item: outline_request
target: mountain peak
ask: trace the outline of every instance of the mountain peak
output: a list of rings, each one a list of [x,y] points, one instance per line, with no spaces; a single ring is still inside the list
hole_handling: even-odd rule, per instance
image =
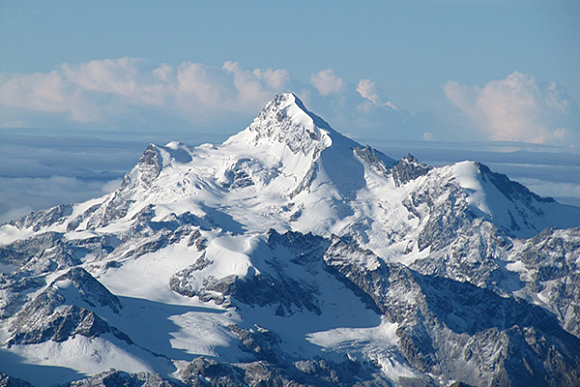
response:
[[[300,152],[310,155],[314,150],[319,151],[333,144],[329,132],[334,132],[329,125],[323,119],[308,111],[300,99],[292,93],[279,94],[266,105],[246,130],[230,138],[227,143],[236,142],[241,139],[248,141],[253,146],[272,142],[285,144],[294,154]]]
[[[256,120],[271,118],[273,118],[278,121],[282,121],[287,120],[305,125],[310,125],[312,124],[320,128],[326,129],[330,129],[330,125],[324,121],[324,120],[308,110],[300,99],[293,93],[282,93],[277,95],[269,102],[264,107]]]

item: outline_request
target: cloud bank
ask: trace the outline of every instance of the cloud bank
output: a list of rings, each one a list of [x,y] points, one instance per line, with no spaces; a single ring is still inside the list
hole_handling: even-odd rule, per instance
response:
[[[580,145],[580,112],[577,102],[570,98],[566,89],[554,83],[538,82],[532,76],[514,72],[504,79],[491,81],[483,87],[461,85],[456,82],[449,82],[443,87],[448,99],[465,114],[492,140],[522,141],[526,142],[550,144],[573,144]]]
[[[0,127],[57,127],[67,124],[81,129],[92,125],[102,128],[122,129],[127,132],[140,131],[145,128],[151,132],[170,131],[172,126],[181,125],[181,132],[197,125],[209,129],[239,130],[278,92],[295,91],[312,110],[324,117],[337,129],[355,137],[405,139],[424,141],[469,140],[519,141],[550,144],[580,146],[580,112],[577,102],[570,98],[565,88],[554,83],[539,82],[532,76],[514,72],[504,79],[491,81],[482,87],[464,85],[451,81],[444,85],[447,105],[456,107],[452,112],[425,111],[412,115],[399,107],[387,97],[373,80],[365,78],[352,83],[345,80],[331,67],[310,75],[309,83],[293,78],[287,69],[258,68],[246,69],[236,62],[227,61],[220,67],[185,61],[178,65],[163,64],[152,67],[145,59],[126,58],[95,60],[74,65],[65,63],[49,73],[21,74],[0,73]]]
[[[94,60],[74,66],[66,63],[49,73],[23,74],[1,74],[0,79],[0,105],[32,111],[68,114],[69,119],[78,122],[101,122],[104,118],[125,113],[132,108],[164,108],[187,116],[195,121],[211,120],[224,112],[256,111],[275,94],[284,90],[290,80],[286,69],[242,69],[237,62],[225,62],[221,69],[198,63],[185,62],[177,66],[163,64],[150,70],[145,60],[124,57],[119,59]]]
[[[211,128],[225,125],[238,128],[239,121],[248,123],[270,99],[280,92],[295,91],[312,110],[323,116],[337,128],[356,136],[398,136],[403,118],[398,115],[396,106],[388,101],[372,80],[364,79],[356,84],[348,83],[330,68],[311,75],[310,82],[305,83],[291,77],[288,69],[245,69],[238,62],[227,61],[220,67],[185,61],[178,65],[163,64],[153,67],[144,59],[126,58],[95,60],[74,65],[65,63],[49,73],[21,74],[0,74],[0,127],[57,127],[64,123],[81,128],[91,126],[117,128],[125,131],[138,130],[147,125],[150,131],[162,130],[154,126],[167,127],[178,121]]]

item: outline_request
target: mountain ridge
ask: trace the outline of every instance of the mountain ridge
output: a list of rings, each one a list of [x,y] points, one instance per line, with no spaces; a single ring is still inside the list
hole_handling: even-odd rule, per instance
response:
[[[194,148],[175,141],[162,146],[151,144],[115,192],[83,203],[59,206],[23,217],[0,227],[0,357],[6,365],[0,372],[44,386],[48,381],[29,371],[33,363],[48,371],[59,366],[88,377],[142,380],[143,371],[154,380],[192,385],[301,383],[311,385],[446,385],[454,381],[486,386],[573,385],[580,380],[579,286],[580,210],[544,198],[473,160],[434,168],[409,156],[397,161],[336,132],[324,120],[309,111],[293,93],[276,96],[245,129],[219,145],[203,144]],[[69,383],[73,378],[52,376],[55,383]]]

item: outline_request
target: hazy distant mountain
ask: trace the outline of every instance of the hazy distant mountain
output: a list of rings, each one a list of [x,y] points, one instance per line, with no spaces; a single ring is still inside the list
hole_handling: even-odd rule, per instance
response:
[[[536,195],[523,186],[473,160],[441,167],[425,165],[410,155],[398,161],[342,135],[307,109],[294,94],[281,94],[269,103],[249,127],[220,145],[205,144],[192,148],[178,142],[149,146],[115,193],[79,204],[61,205],[0,226],[0,383],[45,386],[56,384],[80,386],[99,385],[286,386],[295,385],[336,386],[446,386],[456,381],[478,386],[578,386],[580,377],[580,210]]]

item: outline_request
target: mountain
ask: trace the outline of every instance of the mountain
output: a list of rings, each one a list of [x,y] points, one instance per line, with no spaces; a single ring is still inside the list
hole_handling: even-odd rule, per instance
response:
[[[241,386],[313,385],[318,386],[447,386],[451,384],[481,386],[575,386],[580,384],[580,210],[531,193],[527,188],[473,160],[440,167],[425,165],[410,155],[398,161],[336,132],[321,118],[308,111],[295,94],[281,94],[267,104],[249,127],[219,145],[205,144],[193,148],[175,141],[163,146],[150,144],[116,192],[79,204],[63,205],[34,213],[0,226],[0,381],[32,385]]]

